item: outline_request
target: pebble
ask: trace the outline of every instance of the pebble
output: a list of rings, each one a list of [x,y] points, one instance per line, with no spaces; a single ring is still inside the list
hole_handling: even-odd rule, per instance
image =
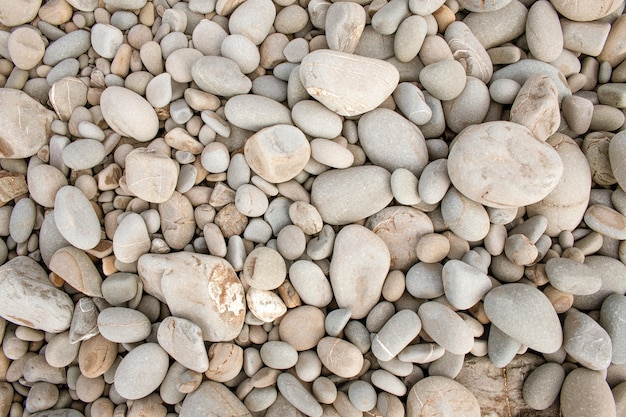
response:
[[[540,201],[556,188],[563,172],[563,164],[555,150],[547,144],[537,141],[525,127],[505,121],[497,121],[470,126],[456,137],[448,158],[448,171],[452,184],[462,193],[476,201],[491,207],[501,208],[523,206]],[[468,157],[474,149],[482,149],[491,156],[485,160],[492,161],[487,164]],[[515,137],[518,149],[509,154],[507,137]],[[536,169],[530,172],[523,169],[526,164],[533,165]]]
[[[575,296],[573,306],[580,310],[596,310],[600,308],[605,298],[614,293],[625,293],[622,289],[626,283],[618,279],[624,271],[624,264],[615,259],[605,256],[599,256],[586,256],[584,261],[586,265],[592,267],[595,272],[599,277],[601,281],[600,289],[593,294],[582,296]]]
[[[450,413],[453,415],[460,415],[478,417],[482,414],[477,398],[466,387],[450,378],[439,376],[429,376],[419,381],[412,387],[407,396],[407,407],[406,411],[408,416],[429,415],[435,415],[445,413]]]
[[[268,247],[258,247],[249,254],[244,264],[243,277],[246,283],[252,287],[264,290],[272,290],[277,288],[282,284],[285,279],[287,271],[284,259],[280,255],[276,250]]]
[[[585,223],[593,230],[607,237],[621,240],[626,238],[626,218],[620,213],[612,208],[596,204],[589,207],[584,214]]]
[[[459,62],[454,60],[442,60],[428,65],[420,72],[419,81],[431,95],[440,100],[451,100],[459,96],[465,87],[466,81],[466,77],[465,70]]]
[[[178,168],[175,162],[167,156],[153,149],[147,148],[137,148],[129,153],[125,159],[125,177],[128,188],[133,194],[146,201],[152,203],[163,203],[171,198],[175,190],[178,173]]]
[[[450,260],[443,265],[442,274],[442,279],[444,291],[448,302],[454,307],[461,310],[469,309],[482,299],[485,294],[492,288],[492,283],[488,276],[476,268],[464,262],[457,260]]]
[[[356,346],[342,339],[328,336],[321,339],[317,346],[317,350],[318,356],[324,366],[331,372],[340,377],[347,378],[351,378],[355,376],[361,371],[364,362],[363,355]]]
[[[286,372],[284,372],[279,375],[277,382],[277,388],[287,401],[302,413],[314,417],[321,417],[323,414],[323,409],[313,396],[302,384],[296,377]]]
[[[472,31],[466,24],[460,21],[456,21],[449,24],[445,31],[445,39],[449,46],[455,59],[458,60],[465,69],[467,75],[478,79],[487,84],[490,80],[493,74],[493,64],[486,50],[481,44]]]
[[[349,54],[342,52],[322,49],[311,52],[302,60],[299,70],[300,79],[309,94],[331,110],[343,116],[353,116],[365,113],[379,106],[395,89],[399,80],[399,74],[395,67],[388,63],[378,59]],[[367,88],[362,88],[367,79]],[[347,81],[345,74],[351,74]]]
[[[200,326],[204,340],[215,341],[230,341],[238,335],[242,328],[245,314],[244,290],[232,267],[226,260],[208,255],[194,254],[187,252],[168,254],[146,254],[139,258],[137,269],[146,291],[157,298],[166,302],[172,314],[191,321]],[[182,275],[185,279],[181,280]]]
[[[512,283],[493,288],[485,297],[484,302],[485,314],[501,331],[530,348],[543,353],[552,353],[559,349],[562,343],[562,333],[560,321],[550,302],[541,291],[527,284]],[[524,317],[523,322],[518,319]]]
[[[399,168],[409,169],[416,176],[420,174],[428,162],[428,153],[424,139],[419,129],[408,120],[388,109],[376,109],[362,116],[358,125],[359,139],[366,156],[377,165],[385,168],[391,172]]]
[[[575,295],[588,295],[596,293],[601,287],[601,280],[592,268],[585,264],[580,263],[570,259],[562,258],[549,259],[546,264],[545,271],[551,285],[561,291]]]
[[[598,323],[587,315],[579,311],[574,310],[570,310],[567,314],[563,327],[563,349],[573,358],[579,363],[588,369],[600,371],[607,369],[611,362],[612,352],[612,345],[610,336]]]
[[[122,220],[116,230],[113,239],[113,251],[115,255],[121,262],[130,263],[136,262],[142,254],[148,253],[151,247],[151,240],[144,220],[139,214],[133,213],[129,213]]]
[[[454,354],[462,355],[469,352],[472,348],[474,344],[474,338],[471,330],[462,318],[452,310],[446,306],[437,302],[429,301],[420,306],[418,310],[418,315],[421,320],[423,329],[429,336],[433,340],[447,351]]]
[[[18,69],[29,70],[35,67],[43,57],[45,52],[45,44],[36,30],[28,27],[20,27],[12,32],[8,40],[8,50],[12,61]]]
[[[67,246],[56,251],[50,260],[48,267],[64,281],[77,290],[89,296],[96,297],[102,297],[101,289],[102,279],[96,267],[85,252],[72,246]]]
[[[605,416],[616,416],[615,402],[612,395],[610,388],[602,374],[598,372],[582,368],[577,368],[572,371],[566,376],[561,390],[560,399],[560,405],[562,414],[567,417],[581,417],[590,413],[598,413]]]
[[[122,31],[114,26],[100,23],[96,23],[91,29],[91,44],[96,53],[105,58],[111,59],[115,57],[117,51],[123,42],[123,35]]]
[[[283,316],[279,328],[279,333],[281,340],[288,343],[298,351],[305,351],[314,348],[320,340],[324,337],[325,333],[324,321],[325,317],[322,311],[315,307],[307,305],[303,305],[290,310]]]
[[[528,128],[533,135],[539,140],[544,141],[550,136],[557,131],[561,118],[560,119],[558,92],[551,78],[546,75],[535,75],[528,78],[519,91],[511,109],[511,121],[522,125]],[[537,93],[541,90],[541,94]]]
[[[247,305],[252,314],[257,318],[263,322],[269,323],[282,316],[286,313],[287,307],[279,296],[275,293],[267,290],[263,290],[251,287],[246,294]]]
[[[384,242],[373,232],[363,226],[355,225],[348,225],[339,232],[335,240],[334,253],[329,272],[332,289],[339,308],[346,308],[351,309],[351,318],[356,319],[364,318],[380,298],[384,281],[389,270],[390,260],[389,252]],[[364,285],[364,280],[367,280],[367,285]]]
[[[298,128],[287,125],[277,125],[262,129],[247,140],[244,149],[246,160],[251,169],[262,178],[271,183],[278,183],[287,181],[295,177],[305,166],[310,156],[310,146],[303,133]]]
[[[148,318],[144,314],[139,311],[122,307],[112,307],[102,310],[98,316],[98,329],[105,338],[116,343],[132,343],[144,340],[151,333],[151,324]]]
[[[382,167],[374,166],[364,166],[360,167],[353,167],[342,170],[329,170],[317,176],[313,183],[311,191],[311,204],[316,207],[325,223],[342,225],[366,218],[379,211],[390,203],[393,198],[390,185],[390,173]]]
[[[154,391],[161,383],[165,377],[169,365],[167,353],[156,343],[145,343],[135,348],[126,355],[119,364],[115,372],[114,387],[117,393],[124,398],[131,400],[136,400],[144,397]]]
[[[330,283],[321,268],[313,262],[305,260],[298,260],[289,267],[289,275],[290,281],[303,302],[309,305],[321,308],[326,306],[332,301],[333,295],[332,289]]]
[[[281,341],[267,341],[260,349],[261,358],[266,365],[274,369],[288,369],[294,366],[298,359],[298,354],[295,348],[288,343]]]
[[[69,242],[77,248],[85,250],[94,248],[100,241],[101,234],[100,223],[92,205],[80,189],[73,186],[68,185],[59,189],[55,197],[55,215],[54,219],[57,227],[63,237]]]
[[[140,95],[130,90],[116,86],[112,86],[105,89],[100,98],[100,106],[104,119],[111,128],[121,135],[133,138],[141,142],[145,142],[152,139],[156,136],[159,126],[158,118],[152,106]],[[121,102],[125,103],[127,108],[132,108],[133,112],[125,111],[118,104]]]
[[[231,97],[240,94],[245,94],[249,92],[252,86],[252,82],[243,74],[235,61],[227,58],[216,56],[205,56],[195,60],[191,68],[191,76],[200,89],[209,93],[226,97]]]
[[[196,390],[186,396],[181,406],[179,414],[183,417],[201,417],[205,411],[209,409],[215,414],[219,416],[234,415],[232,416],[250,417],[251,415],[242,402],[224,385],[220,383],[212,381],[204,381]]]
[[[525,29],[528,11],[522,3],[516,0],[512,0],[506,6],[488,13],[471,12],[463,21],[470,29],[486,50],[487,49],[502,45],[516,38],[522,34]]]
[[[620,3],[614,0],[600,3],[584,3],[579,7],[563,0],[556,0],[552,2],[555,9],[570,20],[579,21],[587,21],[596,20],[606,16],[619,7]]]
[[[548,362],[538,367],[528,375],[524,383],[522,391],[524,400],[533,410],[544,410],[550,407],[557,399],[565,376],[565,372],[562,366],[553,362]]]
[[[397,355],[418,335],[421,328],[421,321],[417,314],[411,310],[401,310],[389,319],[372,340],[372,352],[377,359],[384,361],[389,361]]]
[[[280,124],[289,125],[293,124],[290,112],[288,108],[277,101],[270,98],[255,94],[243,94],[232,97],[228,100],[224,108],[224,113],[229,122],[238,127],[256,132],[264,128]]]
[[[600,323],[610,337],[612,348],[612,357],[611,362],[617,364],[623,364],[626,360],[626,345],[624,337],[626,333],[624,330],[623,307],[626,303],[626,298],[620,294],[611,294],[606,298],[602,304],[600,312]]]

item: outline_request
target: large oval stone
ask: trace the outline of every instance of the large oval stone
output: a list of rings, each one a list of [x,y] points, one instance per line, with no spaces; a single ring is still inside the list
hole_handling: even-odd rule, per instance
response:
[[[379,106],[395,89],[399,80],[399,73],[394,66],[384,61],[352,54],[324,49],[320,49],[310,53],[302,60],[299,70],[300,79],[309,94],[330,109],[343,116],[353,116],[365,113]]]
[[[115,131],[121,135],[130,137],[141,142],[149,141],[155,137],[159,128],[159,121],[154,108],[150,105],[146,99],[133,91],[122,87],[112,86],[105,89],[102,94],[100,100],[100,104],[102,115],[109,126]]]
[[[21,256],[13,259],[0,267],[0,316],[7,320],[16,324],[42,330],[51,333],[61,333],[70,327],[73,311],[73,303],[70,297],[64,292],[55,287],[48,281],[47,274],[35,261],[30,258]]]
[[[471,199],[484,205],[497,208],[505,208],[525,206],[540,201],[556,188],[563,173],[563,164],[559,156],[551,146],[534,138],[528,129],[518,124],[504,121],[494,121],[471,126],[463,130],[453,141],[448,158],[448,171],[451,181],[458,190]]]
[[[250,413],[242,402],[227,387],[220,383],[212,381],[205,381],[193,392],[187,395],[181,406],[179,415],[182,417],[205,417],[209,416],[222,417],[251,417]]]
[[[92,249],[100,242],[101,234],[100,222],[91,203],[79,188],[69,185],[61,188],[57,193],[55,199],[54,219],[57,227],[62,236],[69,242],[77,248],[85,250]]]
[[[384,241],[373,232],[363,226],[357,225],[347,225],[336,236],[333,255],[330,265],[330,279],[337,304],[340,308],[347,308],[352,310],[351,317],[355,319],[360,319],[366,316],[374,305],[379,301],[384,281],[389,270],[390,262],[390,254]]]
[[[169,356],[157,343],[146,343],[136,347],[123,358],[116,370],[114,380],[114,387],[119,395],[129,400],[134,400],[142,398],[150,394],[161,385],[167,372],[169,364]]]
[[[319,175],[313,183],[311,193],[311,202],[318,210],[324,222],[335,225],[342,225],[361,220],[374,214],[387,206],[393,199],[390,182],[391,175],[386,169],[376,166],[358,166],[353,168],[329,170]]]
[[[242,329],[245,315],[245,297],[243,287],[232,267],[226,260],[214,256],[184,252],[167,254],[147,254],[140,257],[138,263],[138,273],[144,285],[144,290],[159,299],[167,303],[172,315],[192,321],[201,328],[204,340],[215,342],[234,340]]]
[[[602,373],[583,368],[578,368],[570,372],[565,379],[562,386],[560,400],[561,412],[564,417],[582,417],[595,415],[606,417],[616,417],[616,409],[615,402],[611,390]]]
[[[50,126],[55,116],[53,112],[48,110],[38,102],[22,91],[8,88],[0,88],[0,124],[2,128],[0,132],[0,158],[25,158],[35,154],[46,144],[51,133]]]
[[[546,296],[536,288],[526,284],[512,283],[493,288],[484,298],[484,306],[486,315],[501,331],[530,348],[542,353],[552,353],[558,350],[561,346],[563,338],[561,324],[554,308]]]

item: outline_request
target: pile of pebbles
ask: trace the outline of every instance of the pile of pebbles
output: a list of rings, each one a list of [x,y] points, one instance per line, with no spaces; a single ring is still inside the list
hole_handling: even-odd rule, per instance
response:
[[[623,0],[357,0],[345,3],[319,0],[5,0],[0,7],[0,417],[107,417],[465,416],[626,417],[626,23]]]

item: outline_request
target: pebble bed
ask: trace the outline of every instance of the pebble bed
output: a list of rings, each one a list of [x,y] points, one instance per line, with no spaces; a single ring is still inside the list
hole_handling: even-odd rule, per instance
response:
[[[626,22],[623,0],[351,0],[2,0],[0,12],[0,417],[366,417],[515,417],[626,417]]]

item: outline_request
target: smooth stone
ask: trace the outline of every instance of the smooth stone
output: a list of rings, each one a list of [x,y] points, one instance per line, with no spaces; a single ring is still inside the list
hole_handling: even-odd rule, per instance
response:
[[[460,21],[456,21],[449,24],[445,31],[445,38],[455,59],[458,60],[465,69],[467,75],[477,78],[486,84],[490,81],[493,74],[493,67],[491,59],[482,45],[468,26],[464,23]]]
[[[386,207],[393,198],[390,185],[391,174],[386,169],[376,166],[361,166],[348,168],[343,170],[329,170],[316,177],[311,190],[311,204],[316,207],[324,222],[334,225],[342,225],[366,218]]]
[[[621,162],[626,154],[626,134],[619,133],[617,134],[610,140],[608,148],[608,155],[613,175],[623,190],[626,185],[626,170],[622,166]]]
[[[460,310],[465,310],[475,305],[492,287],[492,283],[488,276],[478,269],[464,262],[457,260],[450,260],[444,264],[442,272],[442,279],[444,291],[447,299],[452,306]]]
[[[303,351],[311,349],[324,337],[325,333],[324,323],[325,319],[324,313],[318,308],[308,305],[303,305],[290,310],[282,317],[279,328],[279,333],[281,340],[288,343],[298,351]]]
[[[561,23],[564,41],[564,47],[573,52],[580,52],[586,55],[592,56],[596,56],[600,55],[606,42],[611,29],[611,24],[604,22],[576,22],[565,19],[563,19]]]
[[[551,62],[556,60],[560,55],[563,49],[564,35],[561,29],[561,25],[558,14],[550,2],[541,0],[535,3],[531,6],[528,12],[526,24],[526,36],[529,50],[535,58],[545,62]]]
[[[622,364],[626,363],[626,329],[624,315],[626,302],[626,298],[621,294],[611,294],[603,301],[600,313],[600,323],[610,336],[612,344],[612,357],[611,362],[615,364]]]
[[[46,277],[47,273],[32,259],[24,257],[17,257],[0,267],[0,316],[13,323],[52,333],[61,333],[70,327],[74,306],[73,302],[66,293],[52,286]]]
[[[312,394],[308,391],[296,377],[286,372],[282,372],[278,377],[277,382],[277,388],[287,401],[303,414],[314,417],[321,417],[323,414],[323,409]]]
[[[488,112],[491,98],[487,86],[479,79],[472,76],[467,76],[465,87],[461,93],[455,98],[443,103],[443,109],[447,125],[453,132],[459,132],[471,125],[481,123],[485,118]]]
[[[587,315],[572,308],[567,314],[563,327],[563,347],[566,352],[580,364],[589,369],[600,371],[607,369],[611,362],[612,354],[612,345],[610,336],[598,323]]]
[[[372,352],[377,359],[384,361],[388,361],[395,357],[418,335],[421,328],[421,322],[419,316],[412,310],[405,309],[398,312],[387,321],[380,331],[376,334],[372,340]]]
[[[170,199],[175,190],[178,176],[178,168],[176,163],[172,159],[156,150],[148,148],[137,148],[129,153],[125,159],[125,173],[126,183],[130,191],[138,197],[150,203],[163,203]]]
[[[554,135],[546,142],[555,149],[563,164],[563,173],[556,187],[545,197],[540,201],[527,207],[528,216],[542,215],[548,219],[548,224],[545,233],[551,236],[556,236],[564,230],[572,230],[576,228],[582,219],[587,208],[591,187],[591,175],[587,159],[577,144],[571,138],[564,135]]]
[[[163,203],[159,204],[158,209],[163,237],[170,248],[179,250],[184,248],[192,239],[195,232],[194,209],[190,201],[183,195],[176,191],[174,191],[171,197]]]
[[[462,318],[448,307],[437,302],[429,301],[420,306],[418,310],[418,314],[422,322],[423,330],[438,344],[449,352],[460,355],[467,353],[471,350],[474,344],[474,338],[471,330]]]
[[[410,0],[409,5],[410,11],[414,14],[422,16],[427,16],[433,13],[439,9],[445,2],[445,0]]]
[[[351,318],[356,319],[364,318],[379,299],[382,291],[382,286],[389,270],[390,260],[389,250],[383,240],[367,228],[357,225],[347,225],[337,234],[329,272],[332,289],[339,308],[346,308],[351,309]]]
[[[114,387],[117,393],[123,398],[130,400],[136,400],[144,397],[153,392],[163,382],[169,366],[169,358],[166,352],[156,343],[146,343],[136,347],[123,358],[117,367],[114,380]]]
[[[495,367],[503,368],[510,364],[521,348],[521,343],[517,341],[502,331],[492,323],[490,329],[488,339],[488,356]]]
[[[626,217],[612,208],[597,204],[593,204],[587,209],[584,215],[584,220],[590,229],[610,238],[622,240],[626,238]]]
[[[530,59],[525,59],[518,62],[507,65],[493,73],[492,81],[504,78],[513,80],[522,85],[531,77],[535,75],[545,75],[551,78],[557,88],[559,100],[559,102],[571,94],[566,78],[557,68],[547,63],[538,60]]]
[[[220,383],[212,381],[205,381],[194,391],[186,396],[180,409],[179,415],[182,417],[199,417],[206,416],[207,410],[211,410],[211,413],[217,417],[228,417],[232,416],[245,417],[251,417],[250,413],[238,397],[224,385]]]
[[[562,331],[560,322],[552,305],[543,293],[530,285],[515,283],[494,287],[485,297],[484,302],[485,314],[500,330],[530,348],[543,353],[552,353],[559,349],[562,343]],[[525,319],[520,321],[521,316]]]
[[[85,252],[72,246],[67,246],[56,251],[50,261],[48,267],[69,285],[88,296],[97,297],[102,297],[101,287],[102,279],[94,264]]]
[[[251,80],[242,73],[236,62],[224,57],[216,56],[205,56],[195,60],[191,68],[191,76],[200,89],[206,92],[217,95],[226,97],[230,97],[241,94],[245,94],[249,92],[252,86]]]
[[[596,414],[609,417],[616,417],[616,408],[614,399],[611,390],[602,373],[582,368],[577,368],[572,371],[566,376],[561,390],[560,399],[560,409],[564,417],[581,417]]]
[[[484,206],[473,200],[467,197],[451,186],[441,201],[441,213],[443,220],[451,230],[459,237],[468,241],[478,241],[484,238],[488,234],[490,226],[488,213]]]
[[[110,304],[114,306],[121,306],[122,304],[131,300],[137,295],[138,287],[138,276],[132,273],[118,272],[110,275],[102,281],[101,289],[104,299]]]
[[[428,153],[423,135],[415,125],[397,113],[390,110],[381,108],[365,114],[360,118],[358,126],[359,140],[366,155],[373,163],[386,169],[391,172],[399,168],[406,168],[418,177],[428,162]]]
[[[144,290],[167,304],[172,314],[189,320],[200,326],[204,340],[211,341],[229,341],[237,337],[243,326],[245,311],[244,290],[232,267],[226,260],[209,255],[193,254],[186,251],[168,254],[146,254],[139,258],[138,265],[138,273],[144,285]]]
[[[453,379],[457,377],[463,367],[465,355],[463,354],[454,354],[450,352],[446,352],[441,357],[431,362],[428,368],[429,376],[441,376]],[[474,352],[474,348],[471,352]]]
[[[181,83],[185,83],[194,80],[194,75],[192,71],[195,63],[203,57],[201,52],[197,49],[181,47],[183,48],[176,49],[164,57],[166,58],[165,65],[166,72],[171,76],[173,81]],[[146,53],[146,56],[151,52],[149,48]],[[161,54],[165,55],[164,51],[161,51]],[[155,55],[159,58],[155,50]]]
[[[70,332],[69,338],[71,343],[96,339],[94,336],[100,336],[100,338],[94,341],[93,344],[89,344],[90,347],[101,344],[101,339],[108,343],[115,344],[101,337],[97,328],[97,317],[99,312],[92,298],[84,297],[77,302],[71,321]],[[97,369],[98,360],[94,362],[89,362],[89,366]],[[81,368],[83,375],[90,377],[91,373],[86,370]],[[84,354],[85,359],[89,357],[89,352]],[[88,348],[86,346],[84,352],[88,352]],[[79,350],[79,366],[81,354]],[[93,377],[100,375],[106,371],[104,368],[103,372]],[[102,352],[103,355],[107,352]]]
[[[367,221],[365,226],[370,229],[384,241],[389,251],[391,258],[390,269],[405,271],[411,267],[418,259],[416,251],[416,245],[421,237],[433,232],[433,224],[429,217],[424,213],[417,209],[410,207],[395,206],[385,208],[372,216]]]
[[[151,241],[144,219],[139,214],[133,213],[128,213],[117,227],[113,240],[113,251],[117,259],[125,263],[132,263],[137,261],[140,256],[150,251]]]
[[[153,107],[157,108],[164,107],[169,104],[172,99],[172,76],[168,73],[162,73],[153,78],[148,84],[146,88],[146,99]]]
[[[151,333],[151,323],[147,316],[139,311],[128,308],[120,307],[113,307],[102,310],[98,316],[98,329],[105,338],[113,342],[120,343],[134,343],[144,340]]]
[[[47,344],[45,355],[46,362],[53,367],[65,367],[69,365],[77,358],[80,345],[76,343],[72,344],[69,339],[69,333],[68,331],[54,335]]]
[[[41,0],[28,0],[20,2],[19,7],[10,7],[10,4],[3,4],[0,8],[0,24],[10,27],[18,26],[22,24],[27,23],[34,19],[37,15],[37,13],[41,5]]]
[[[266,365],[274,369],[288,369],[294,366],[298,359],[298,354],[295,348],[288,343],[283,341],[268,341],[261,346],[260,351],[261,358]]]
[[[29,238],[34,228],[37,214],[35,203],[29,198],[22,198],[14,205],[9,222],[9,235],[16,243],[25,243]]]
[[[494,11],[502,8],[509,4],[511,0],[495,0],[488,3],[485,3],[480,0],[458,0],[459,4],[465,9],[472,12],[476,12],[481,13]]]
[[[551,0],[552,4],[557,11],[570,20],[579,21],[590,21],[600,19],[610,14],[622,5],[621,1],[617,0],[612,0],[599,2],[589,1],[590,0],[583,1],[578,4],[573,4],[565,0]]]
[[[43,64],[53,66],[68,58],[77,58],[88,50],[91,47],[90,32],[83,30],[78,30],[65,34],[47,46],[43,59]]]
[[[91,29],[91,42],[94,49],[101,57],[109,59],[114,58],[119,48],[123,42],[123,34],[121,30],[114,26],[101,23],[94,24]]]
[[[535,75],[528,78],[521,88],[511,108],[511,121],[522,125],[528,128],[537,139],[544,141],[550,136],[557,131],[561,120],[559,108],[558,92],[550,77],[543,75]]]
[[[552,258],[546,263],[545,272],[552,286],[561,291],[575,295],[590,295],[596,293],[601,287],[602,283],[601,279],[590,266],[567,258]]]
[[[626,18],[620,16],[612,23],[610,32],[603,47],[603,49],[597,59],[601,62],[607,61],[614,69],[623,61],[626,56],[626,51],[623,44],[619,41],[622,39],[626,29]]]
[[[407,396],[407,416],[433,415],[462,415],[468,417],[477,417],[481,416],[481,410],[477,399],[466,387],[452,379],[441,376],[429,376],[419,381],[412,387]]]
[[[248,255],[244,264],[243,277],[246,283],[253,287],[264,290],[272,290],[278,288],[284,281],[287,273],[285,261],[276,250],[268,247],[258,247]]]
[[[226,103],[224,110],[225,117],[229,122],[238,127],[256,132],[264,128],[279,124],[288,125],[292,124],[291,114],[288,108],[277,101],[260,95],[252,94],[242,94],[230,98]]]
[[[391,188],[394,198],[399,203],[405,205],[411,205],[418,204],[422,201],[418,192],[418,178],[410,171],[404,168],[398,168],[392,172],[391,179]]]
[[[299,128],[306,134],[316,138],[333,139],[340,135],[343,127],[342,118],[325,107],[318,102],[311,100],[303,100],[295,104],[290,112],[295,125]]]
[[[69,242],[77,248],[85,250],[92,249],[100,242],[101,234],[101,230],[100,223],[93,207],[81,190],[73,186],[68,185],[61,188],[57,193],[55,199],[55,215],[54,219],[58,229],[62,236]]]
[[[422,125],[428,122],[432,117],[432,111],[426,102],[424,95],[418,87],[408,82],[401,82],[394,91],[393,96],[395,102],[398,107],[405,116],[407,118],[416,125]]]
[[[363,356],[359,349],[354,345],[342,339],[327,336],[321,339],[317,346],[317,351],[319,358],[324,366],[331,372],[340,377],[345,378],[351,378],[357,375],[362,369],[364,361]]]
[[[279,183],[291,180],[304,168],[310,157],[310,145],[302,131],[291,125],[275,125],[270,127],[262,129],[247,140],[244,149],[244,155],[249,166],[258,176],[271,183]]]
[[[411,62],[418,54],[422,46],[427,33],[427,21],[421,16],[416,15],[408,17],[401,22],[396,32],[394,40],[394,55],[402,62]],[[408,4],[412,4],[410,0]]]
[[[370,411],[376,404],[377,395],[374,387],[368,382],[362,380],[358,380],[350,384],[348,391],[348,396],[351,402],[355,407],[357,409],[361,411]]]
[[[595,273],[601,280],[601,288],[593,294],[582,296],[574,296],[574,307],[580,310],[599,310],[606,297],[614,293],[621,294],[626,293],[626,280],[620,279],[626,271],[626,266],[618,260],[610,257],[594,255],[585,257],[585,264],[591,267]]]
[[[141,142],[149,141],[155,137],[159,128],[159,122],[155,111],[151,105],[140,95],[128,89],[116,86],[112,86],[105,89],[100,98],[100,107],[104,118],[108,125],[115,131],[121,135],[130,137]],[[120,107],[119,103],[125,103],[124,109]],[[129,112],[127,109],[133,109]]]
[[[353,116],[365,113],[377,107],[393,92],[399,82],[399,73],[394,66],[381,60],[335,51],[322,49],[311,52],[302,60],[299,70],[300,81],[312,97],[319,101],[331,110],[343,116]],[[364,88],[366,83],[368,88]]]
[[[214,21],[205,19],[203,19],[194,27],[192,34],[192,39],[194,48],[200,51],[204,55],[220,55],[222,48],[223,48],[222,43],[228,34],[224,28]]]
[[[420,72],[419,81],[428,92],[436,98],[440,100],[451,100],[459,96],[465,87],[466,81],[466,75],[465,68],[457,60],[443,60],[428,65]]]
[[[520,1],[512,0],[505,6],[497,10],[485,13],[470,12],[463,21],[470,29],[486,50],[487,49],[498,46],[517,38],[524,33],[528,12],[526,8]]]
[[[244,352],[241,347],[233,343],[220,342],[211,344],[208,350],[209,368],[204,374],[211,380],[219,382],[226,382],[231,380],[241,372],[244,361]]]
[[[58,169],[50,165],[41,164],[29,169],[27,175],[28,189],[31,197],[35,202],[44,207],[49,208],[54,207],[54,201],[57,191],[64,186],[68,185],[65,175]]]
[[[273,387],[264,387],[262,388],[256,387],[244,398],[244,405],[252,412],[257,412],[265,410],[276,401],[278,391]]]
[[[439,263],[432,263],[418,262],[409,269],[406,274],[406,289],[414,298],[431,299],[444,295],[444,290],[442,278],[442,270],[443,266]]]
[[[329,281],[320,267],[316,263],[306,260],[298,260],[289,267],[289,276],[291,283],[303,302],[309,305],[321,308],[327,306],[331,301],[333,297],[332,289]]]
[[[258,319],[265,323],[269,323],[282,316],[286,313],[287,307],[278,294],[271,291],[258,289],[253,287],[250,287],[247,292],[246,297],[247,305],[251,313]]]
[[[420,177],[420,181],[418,184],[418,193],[422,201],[428,204],[435,204],[440,202],[444,197],[450,186],[450,179],[448,175],[447,160],[448,159],[442,158],[430,162],[424,169]]]
[[[498,103],[503,104],[512,104],[514,101],[521,87],[516,81],[502,78],[491,83],[489,90],[490,95],[493,100]],[[565,104],[565,98],[564,101]]]
[[[563,163],[554,149],[547,144],[536,139],[529,130],[520,125],[504,121],[494,121],[468,127],[455,138],[448,157],[448,172],[452,183],[461,192],[475,201],[491,207],[501,208],[525,206],[540,201],[556,188],[563,172]],[[485,158],[473,158],[476,149],[481,149]],[[509,139],[515,137],[516,150],[508,150],[511,143]],[[530,172],[524,171],[523,166],[533,166],[537,168]]]
[[[145,0],[105,0],[105,4],[109,7],[114,9],[133,10],[137,10],[142,8],[146,5],[147,1]]]
[[[29,70],[33,68],[40,62],[44,55],[45,51],[45,45],[39,34],[35,29],[28,27],[22,27],[13,31],[9,37],[7,45],[11,59],[17,68],[24,70]]]
[[[354,53],[366,24],[366,12],[362,5],[350,2],[340,2],[331,4],[326,12],[325,21],[326,39],[329,49],[341,52],[350,53]]]
[[[254,43],[246,36],[237,34],[233,34],[225,37],[221,43],[221,55],[234,61],[238,64],[240,69],[244,74],[248,74],[254,71],[259,66],[260,60],[260,54],[258,49]]]
[[[310,141],[311,149],[311,155],[314,160],[329,167],[341,169],[348,168],[354,164],[354,156],[351,151],[336,142],[326,139],[317,138]]]
[[[565,372],[563,368],[559,363],[549,362],[539,366],[529,374],[524,383],[522,390],[524,400],[533,410],[544,410],[550,407],[557,399],[562,385],[565,378]]]
[[[83,139],[72,142],[63,149],[62,158],[65,165],[72,169],[77,170],[89,169],[94,167],[102,162],[106,154],[104,146],[100,141],[92,139]]]
[[[0,101],[5,104],[0,108],[0,118],[3,122],[2,147],[0,145],[0,157],[14,159],[25,158],[35,154],[46,144],[51,133],[51,124],[55,114],[48,110],[38,102],[22,91],[8,88],[0,88]]]
[[[165,318],[159,326],[157,333],[158,342],[161,347],[178,362],[187,368],[197,372],[206,372],[209,368],[209,360],[204,343],[200,327],[188,320],[182,318],[169,316]]]
[[[276,17],[276,10],[273,3],[269,0],[254,0],[250,2],[245,2],[235,9],[228,21],[228,29],[231,34],[238,34],[246,36],[256,45],[260,45],[270,32],[273,26],[274,21]]]

